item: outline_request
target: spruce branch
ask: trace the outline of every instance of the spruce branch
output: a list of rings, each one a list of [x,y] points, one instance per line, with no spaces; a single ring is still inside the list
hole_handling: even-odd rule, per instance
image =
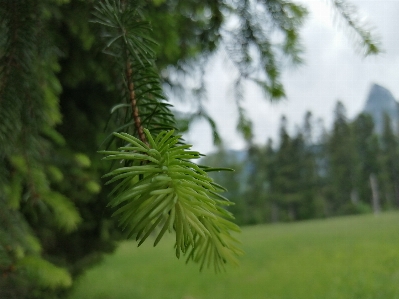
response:
[[[206,173],[215,169],[196,165],[193,160],[201,157],[201,153],[189,150],[191,146],[183,143],[181,136],[174,133],[174,117],[165,101],[158,73],[154,63],[155,53],[152,47],[155,43],[149,36],[150,27],[148,23],[142,20],[136,7],[116,0],[112,1],[105,0],[96,6],[95,22],[102,25],[108,41],[106,48],[116,59],[117,64],[124,73],[125,99],[130,103],[121,103],[114,107],[112,111],[131,108],[131,119],[125,118],[122,127],[125,132],[116,132],[112,135],[126,144],[114,151],[107,150],[100,153],[107,155],[104,160],[119,160],[124,166],[116,169],[105,175],[109,179],[107,184],[117,183],[110,193],[110,207],[115,209],[114,216],[118,217],[120,226],[124,229],[129,237],[135,237],[139,246],[155,231],[157,235],[154,246],[159,242],[167,231],[175,233],[176,239],[175,244],[176,256],[186,255],[187,261],[192,260],[201,264],[201,269],[206,265],[213,265],[216,271],[221,270],[227,262],[237,265],[237,256],[242,254],[237,240],[231,233],[241,231],[232,221],[233,215],[222,207],[234,204],[219,194],[226,189],[216,184]],[[129,128],[134,125],[133,134],[129,134]]]
[[[360,17],[356,7],[352,4],[345,0],[329,0],[330,4],[335,12],[335,15],[339,25],[344,22],[344,28],[348,28],[349,33],[351,38],[355,41],[355,45],[358,50],[363,56],[374,55],[380,53],[381,51],[380,39],[375,33],[373,29],[369,24],[364,22]]]
[[[226,190],[217,184],[208,176],[207,172],[221,169],[203,168],[191,161],[201,157],[199,152],[189,150],[191,145],[179,145],[180,136],[175,136],[173,131],[165,131],[160,133],[154,138],[148,130],[144,129],[149,145],[145,144],[141,140],[125,133],[114,135],[128,143],[117,151],[101,151],[106,155],[105,160],[115,160],[132,161],[127,166],[118,168],[103,176],[109,179],[107,184],[118,183],[110,193],[110,206],[115,209],[114,215],[119,218],[120,225],[127,233],[129,237],[134,237],[138,242],[139,247],[159,227],[153,246],[157,245],[167,231],[176,233],[175,244],[176,256],[186,255],[187,261],[192,260],[201,264],[201,269],[206,265],[213,265],[216,271],[220,271],[227,262],[237,264],[237,257],[243,253],[238,246],[239,242],[232,233],[241,231],[236,225],[230,221],[234,216],[222,207],[234,204],[219,194]]]

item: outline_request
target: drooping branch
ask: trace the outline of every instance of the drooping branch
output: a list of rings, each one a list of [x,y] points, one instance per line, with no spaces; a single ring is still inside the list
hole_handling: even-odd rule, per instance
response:
[[[110,178],[107,185],[119,181],[110,194],[110,206],[116,210],[113,215],[119,217],[120,226],[126,232],[127,236],[136,238],[139,246],[153,233],[160,229],[154,245],[158,243],[166,232],[175,233],[176,239],[175,246],[177,258],[185,253],[187,259],[200,263],[202,268],[206,263],[209,267],[213,262],[216,271],[220,271],[226,263],[237,264],[237,259],[242,253],[237,240],[233,234],[240,229],[232,222],[233,216],[224,207],[233,204],[220,194],[226,190],[214,182],[207,174],[212,168],[198,165],[193,161],[201,157],[201,153],[190,150],[191,146],[184,143],[181,135],[176,135],[174,129],[174,117],[164,96],[158,72],[155,67],[155,52],[153,48],[155,44],[150,35],[151,28],[149,23],[141,18],[134,6],[120,7],[120,0],[105,0],[96,6],[96,22],[104,26],[108,40],[106,48],[116,59],[118,69],[123,69],[125,84],[124,89],[129,92],[128,103],[119,104],[119,107],[131,107],[131,119],[125,116],[126,126],[134,126],[134,136],[127,132],[114,132],[113,136],[128,143],[116,150],[99,152],[106,155],[105,160],[119,160],[125,164],[104,176]]]

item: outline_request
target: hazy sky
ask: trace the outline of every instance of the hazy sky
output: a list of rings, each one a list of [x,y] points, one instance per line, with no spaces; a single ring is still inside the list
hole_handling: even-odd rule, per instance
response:
[[[287,100],[278,103],[270,104],[256,87],[250,85],[246,86],[245,102],[249,115],[254,123],[255,139],[256,143],[265,143],[268,137],[277,138],[281,115],[286,115],[291,129],[296,124],[301,124],[306,111],[311,110],[315,118],[323,118],[327,128],[331,123],[335,104],[338,99],[342,101],[347,108],[348,116],[352,117],[359,113],[363,107],[371,84],[375,82],[389,89],[395,98],[399,98],[399,0],[373,0],[366,1],[356,0],[350,0],[358,7],[360,12],[375,28],[381,39],[384,52],[378,56],[364,58],[357,52],[348,32],[334,21],[331,9],[325,0],[301,0],[310,10],[309,17],[302,30],[303,44],[305,45],[304,64],[298,68],[283,70],[283,82],[286,88]],[[222,57],[218,57],[210,66],[207,75],[207,84],[209,95],[207,106],[210,113],[216,120],[219,129],[227,147],[238,149],[245,146],[242,140],[236,132],[236,113],[231,98],[231,69]],[[209,128],[202,123],[196,123],[187,137],[187,141],[194,145],[194,149],[206,153],[212,150],[212,139]]]

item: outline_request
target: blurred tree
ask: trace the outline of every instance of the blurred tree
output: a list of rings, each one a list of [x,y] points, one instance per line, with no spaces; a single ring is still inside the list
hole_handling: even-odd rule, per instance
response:
[[[299,131],[295,136],[289,137],[283,129],[283,140],[276,154],[276,165],[274,165],[276,172],[276,181],[277,183],[275,187],[283,197],[283,201],[290,220],[297,220],[313,218],[317,216],[316,205],[316,184],[318,179],[317,174],[317,170],[315,162],[315,155],[313,146],[304,138],[304,133],[309,136],[307,131],[303,133]]]
[[[246,210],[245,211],[245,224],[256,224],[270,222],[271,214],[271,201],[272,195],[270,181],[270,175],[272,171],[271,159],[273,159],[273,150],[270,143],[265,147],[261,147],[253,145],[248,151],[248,156],[245,162],[246,174],[243,184],[245,185],[242,196],[245,201]]]
[[[224,186],[227,190],[225,196],[235,203],[234,205],[228,208],[234,215],[237,224],[248,224],[246,217],[249,212],[246,199],[244,196],[246,173],[245,169],[247,164],[244,156],[247,153],[238,151],[227,150],[221,147],[217,152],[206,156],[207,157],[202,158],[201,163],[208,165],[212,165],[215,167],[228,167],[235,170],[232,172],[213,172],[209,174],[215,181]]]
[[[398,139],[392,128],[392,122],[388,114],[384,114],[384,127],[383,132],[381,138],[381,157],[384,169],[383,175],[383,185],[385,193],[386,201],[388,206],[399,206],[399,166],[398,162],[399,156],[399,147]]]
[[[356,167],[356,158],[351,128],[347,119],[346,110],[342,102],[338,101],[335,108],[333,129],[329,138],[327,146],[328,168],[328,183],[330,186],[329,203],[332,214],[344,214],[346,209],[349,213],[358,200],[358,191],[355,187],[356,173],[355,171]]]
[[[266,188],[267,186],[268,194],[264,195],[266,200],[265,204],[270,207],[270,216],[265,218],[265,219],[269,218],[271,222],[277,222],[279,219],[278,211],[278,207],[275,196],[275,187],[276,171],[277,171],[275,162],[276,160],[276,150],[274,147],[273,141],[270,137],[266,143],[266,147],[264,151],[264,162],[262,165],[263,169],[262,169],[265,174],[267,181],[263,183]]]
[[[370,183],[370,177],[378,174],[382,168],[379,162],[380,151],[378,137],[374,131],[374,123],[372,117],[369,115],[361,114],[352,122],[353,130],[353,134],[356,151],[356,189],[358,190],[359,200],[362,205],[358,207],[364,211],[368,211],[372,201],[372,191]]]
[[[276,152],[275,165],[275,176],[274,183],[272,187],[274,191],[277,200],[276,204],[280,210],[279,214],[283,216],[282,219],[296,220],[298,216],[298,209],[300,201],[299,187],[300,181],[300,172],[299,159],[300,151],[299,147],[301,146],[302,138],[291,138],[287,131],[287,120],[284,115],[281,120],[280,131],[280,144]],[[282,215],[281,210],[288,212],[283,214]]]
[[[320,181],[318,167],[316,162],[317,158],[317,147],[314,141],[313,132],[314,131],[313,124],[313,118],[312,113],[309,111],[305,114],[303,126],[300,132],[297,136],[298,142],[299,159],[300,175],[301,179],[300,184],[300,192],[302,197],[298,213],[298,219],[307,219],[317,217],[323,215],[322,209],[317,196],[317,188]]]

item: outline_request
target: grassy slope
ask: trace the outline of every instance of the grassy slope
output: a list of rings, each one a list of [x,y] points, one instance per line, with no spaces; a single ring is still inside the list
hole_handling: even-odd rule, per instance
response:
[[[174,257],[171,240],[164,240],[154,249],[149,242],[138,249],[133,241],[124,243],[114,255],[107,258],[104,263],[89,272],[79,283],[70,299],[139,299],[150,298],[163,299],[232,299],[236,298],[261,299],[333,299],[377,298],[390,299],[399,298],[399,213],[388,213],[376,217],[372,215],[336,218],[329,220],[287,224],[260,226],[244,228],[241,238],[247,255],[242,257],[240,268],[228,268],[227,273],[215,274],[210,270],[199,273],[197,264],[186,264]]]

